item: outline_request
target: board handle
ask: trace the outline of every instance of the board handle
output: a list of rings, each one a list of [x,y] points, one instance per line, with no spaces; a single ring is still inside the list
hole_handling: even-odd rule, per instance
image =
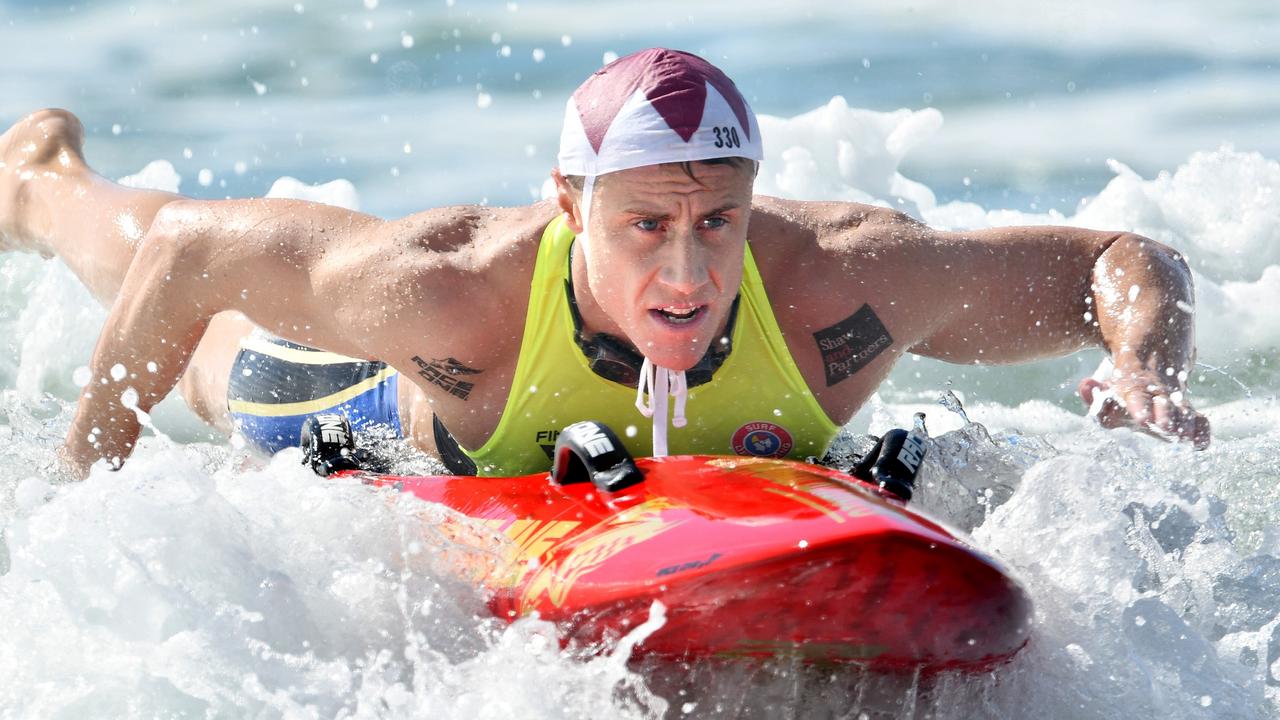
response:
[[[345,415],[329,413],[308,416],[301,427],[300,442],[303,452],[303,464],[310,466],[315,473],[323,477],[342,470],[360,470],[361,466],[356,452],[354,431]]]
[[[567,427],[559,434],[553,454],[552,478],[561,485],[589,481],[602,491],[617,492],[642,481],[643,476],[630,454],[614,432],[605,424],[593,421],[583,421]]]
[[[879,438],[873,448],[855,465],[850,474],[858,478],[876,485],[904,501],[912,500],[915,484],[927,447],[928,434],[923,413],[915,413],[912,430],[892,429]]]

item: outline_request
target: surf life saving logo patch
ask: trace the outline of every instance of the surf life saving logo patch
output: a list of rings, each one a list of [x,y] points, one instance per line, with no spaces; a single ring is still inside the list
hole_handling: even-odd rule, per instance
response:
[[[759,457],[784,457],[790,452],[794,445],[792,436],[784,427],[765,421],[746,423],[735,431],[731,439],[731,445],[736,455]]]

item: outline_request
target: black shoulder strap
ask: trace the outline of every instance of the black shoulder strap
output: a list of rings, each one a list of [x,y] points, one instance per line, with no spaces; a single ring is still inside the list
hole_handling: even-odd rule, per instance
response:
[[[477,475],[477,467],[475,463],[462,449],[459,444],[442,422],[438,416],[433,414],[433,433],[437,452],[449,472],[455,475]]]

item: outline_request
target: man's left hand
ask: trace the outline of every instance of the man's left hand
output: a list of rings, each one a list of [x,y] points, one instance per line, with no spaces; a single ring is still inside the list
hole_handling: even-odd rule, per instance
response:
[[[1182,388],[1170,385],[1152,372],[1124,373],[1117,372],[1105,381],[1089,377],[1081,381],[1078,388],[1081,397],[1101,426],[1109,429],[1127,427],[1170,442],[1192,441],[1196,450],[1204,450],[1210,443],[1210,424],[1208,419],[1195,410],[1186,399]]]

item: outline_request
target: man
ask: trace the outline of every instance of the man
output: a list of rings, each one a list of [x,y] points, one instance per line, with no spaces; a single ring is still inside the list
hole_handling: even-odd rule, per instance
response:
[[[93,173],[83,161],[79,123],[64,111],[37,112],[0,137],[0,236],[6,246],[59,255],[111,309],[64,449],[69,463],[81,475],[99,458],[119,466],[141,431],[139,417],[178,384],[195,412],[228,428],[228,377],[232,378],[231,414],[265,446],[290,440],[263,418],[295,418],[330,403],[391,424],[460,473],[511,474],[546,469],[546,448],[560,427],[589,417],[614,425],[634,454],[681,452],[818,457],[905,351],[958,362],[1014,363],[1101,345],[1117,367],[1110,383],[1082,382],[1086,403],[1100,388],[1116,394],[1101,416],[1106,425],[1130,424],[1165,437],[1208,441],[1208,425],[1183,396],[1194,353],[1190,272],[1176,252],[1135,234],[1056,227],[1006,228],[960,233],[936,232],[897,212],[853,203],[806,203],[751,196],[761,146],[754,116],[733,83],[719,69],[690,54],[653,48],[618,60],[589,77],[568,103],[555,182],[557,199],[511,210],[455,206],[388,221],[328,206],[281,200],[197,201],[116,186]],[[345,382],[309,369],[344,365]],[[282,339],[249,338],[254,325]]]

